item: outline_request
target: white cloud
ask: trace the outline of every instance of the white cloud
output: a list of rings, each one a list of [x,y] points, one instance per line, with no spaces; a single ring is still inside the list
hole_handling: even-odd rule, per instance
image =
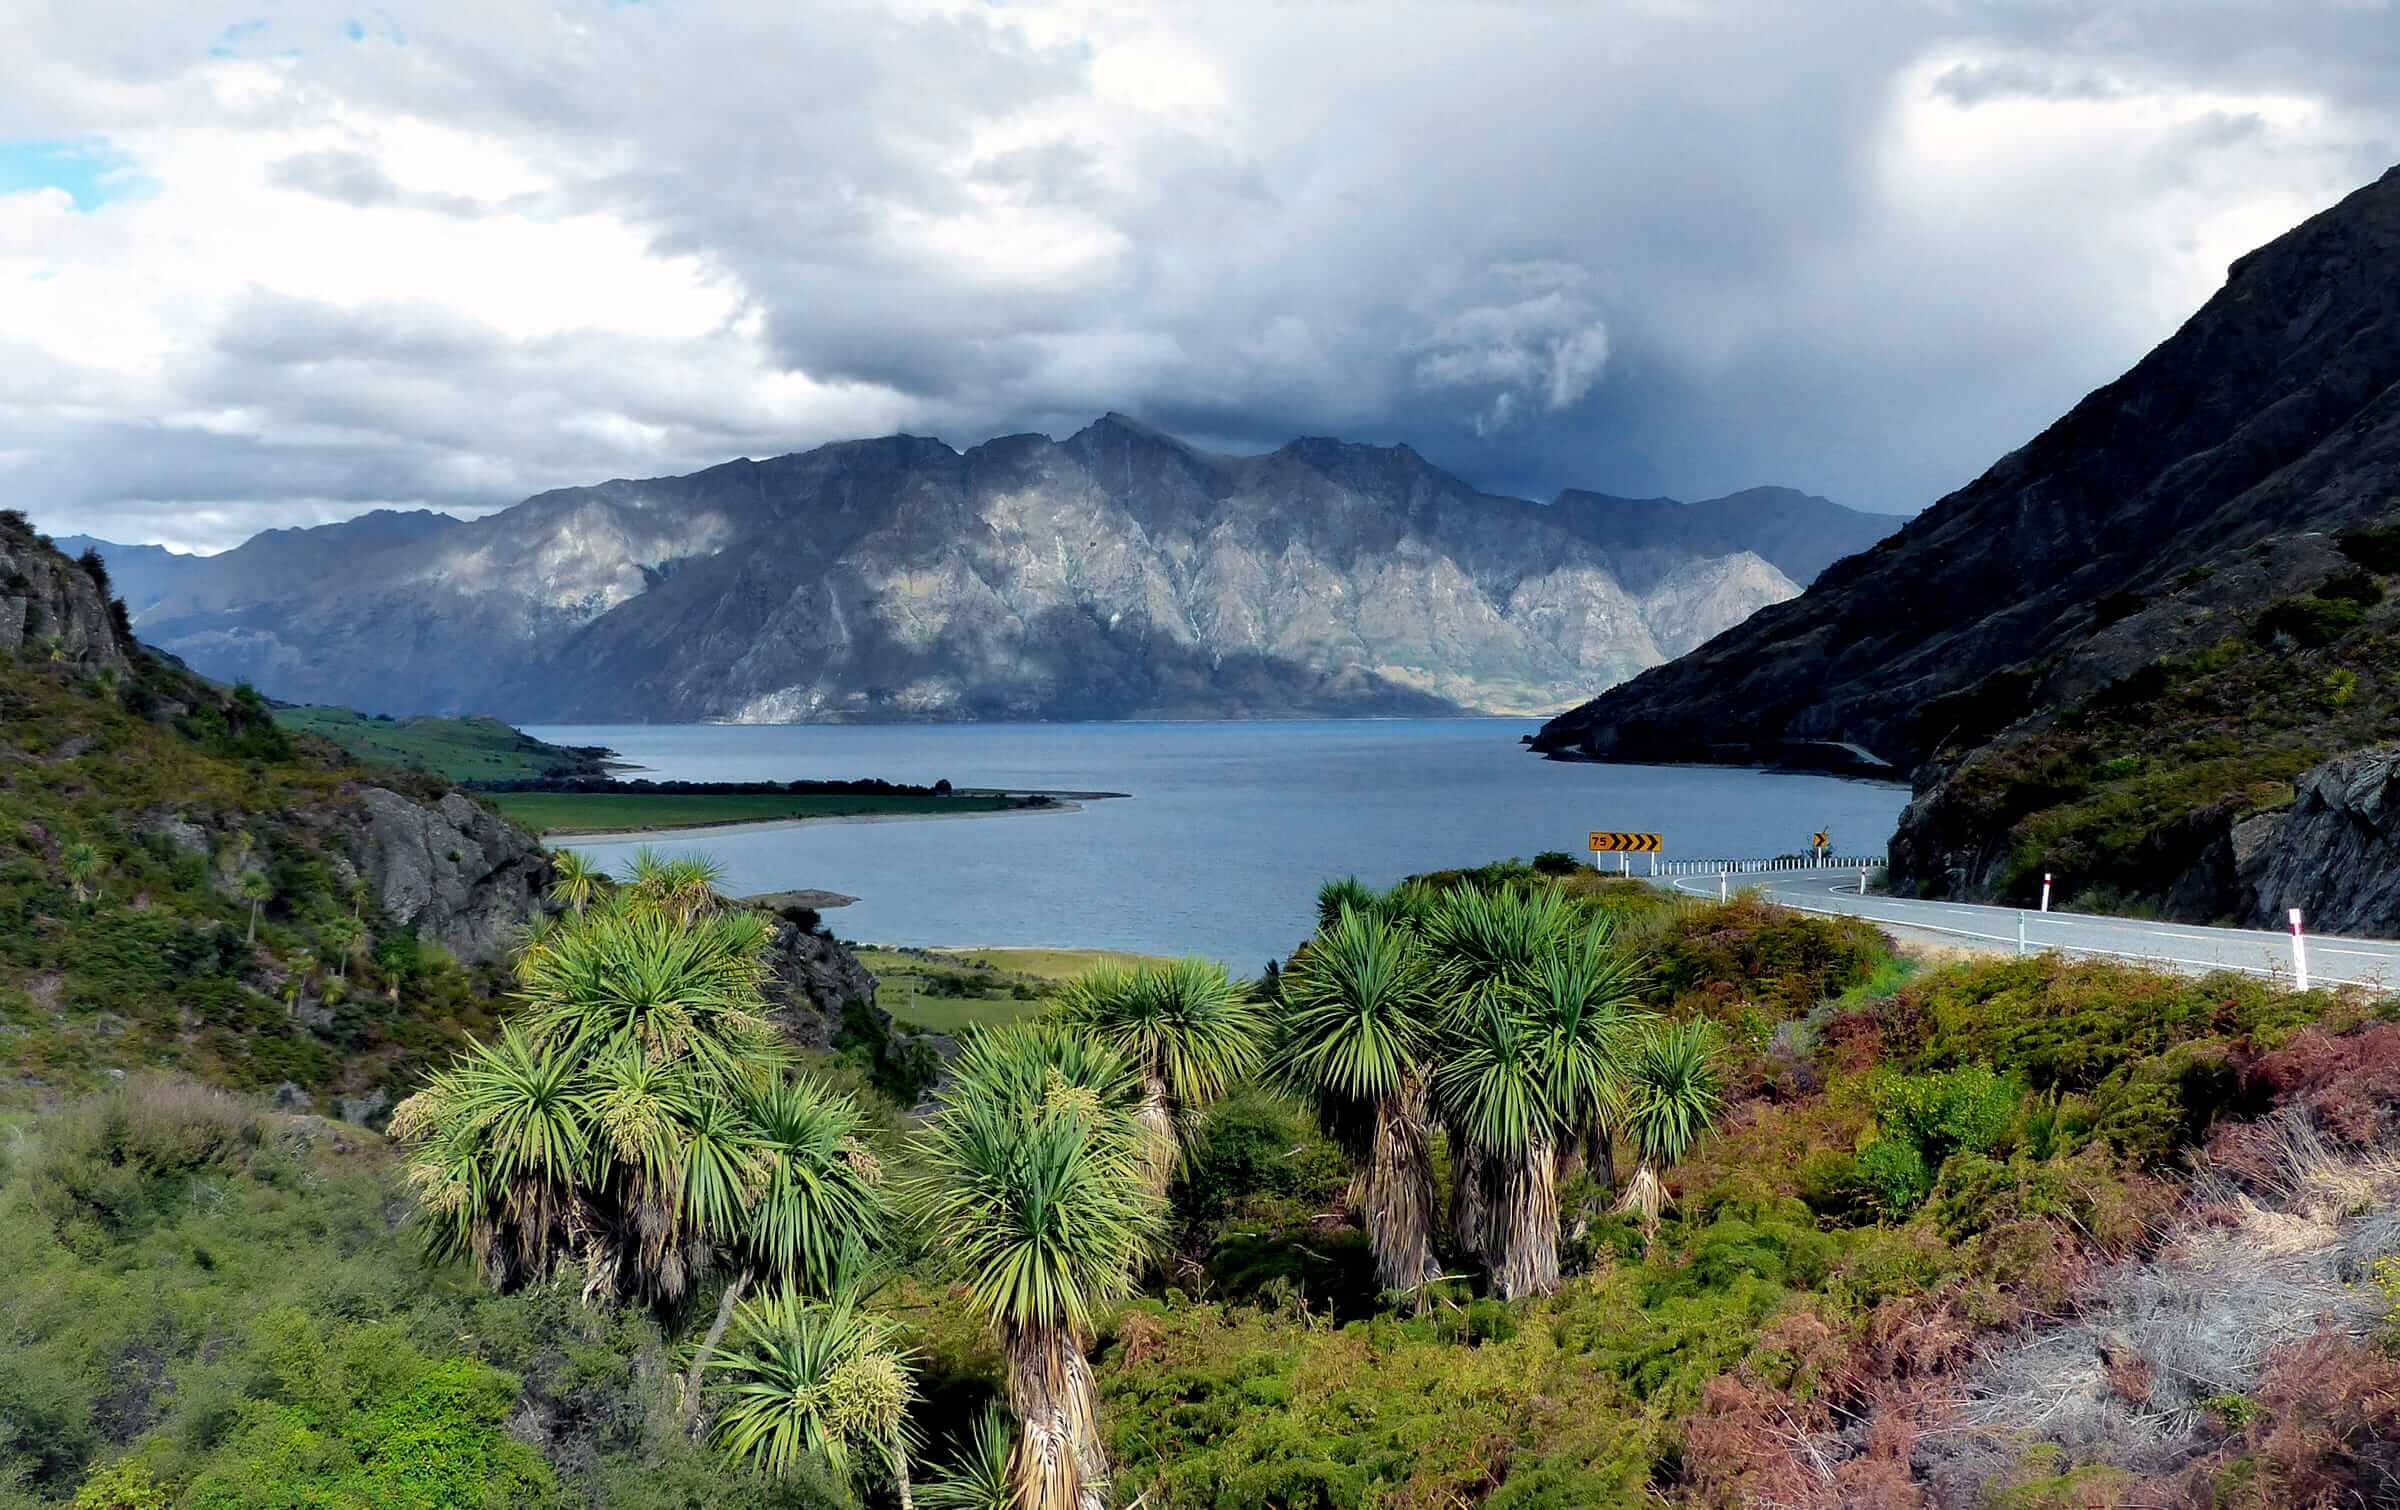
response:
[[[250,32],[178,14],[129,26],[111,3],[55,7],[20,24],[0,140],[103,140],[157,188],[86,213],[56,190],[0,194],[0,492],[50,525],[221,545],[252,528],[381,504],[484,510],[549,485],[663,472],[904,427],[966,443],[1007,429],[1068,429],[1111,407],[1232,445],[1309,432],[1409,441],[1489,486],[1702,492],[1773,479],[1895,508],[1959,482],[2165,334],[2221,278],[2224,262],[2377,172],[2400,140],[2389,89],[2400,40],[2349,5],[2058,4],[1427,6],[1389,17],[1345,7],[951,3],[609,6],[573,0],[424,0],[399,28],[317,0],[289,0]]]

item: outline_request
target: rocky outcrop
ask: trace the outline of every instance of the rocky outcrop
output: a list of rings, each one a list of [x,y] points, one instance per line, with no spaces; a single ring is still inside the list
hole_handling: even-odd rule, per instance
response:
[[[2400,205],[2400,168],[2232,266],[2225,287],[2158,349],[2036,438],[1871,550],[1833,564],[1802,597],[1763,610],[1733,631],[1550,722],[1535,739],[1538,751],[1631,760],[1774,762],[1790,739],[1857,743],[1905,772],[1928,760],[1958,723],[1943,698],[2068,653],[2103,627],[2114,607],[2167,594],[2190,573],[2216,568],[2274,537],[2361,524],[2387,511],[2400,487]]]
[[[765,957],[768,969],[764,992],[774,1019],[794,1043],[810,1050],[828,1051],[841,1031],[846,1014],[865,1012],[888,1035],[893,1019],[874,1004],[877,983],[856,957],[833,936],[786,918],[780,921]]]
[[[876,981],[850,950],[830,934],[813,926],[813,913],[793,908],[803,916],[782,915],[765,956],[767,976],[763,989],[771,1018],[803,1050],[852,1056],[880,1091],[901,1103],[923,1108],[946,1080],[948,1066],[958,1053],[951,1036],[901,1024],[875,1003]]]
[[[2259,815],[2231,828],[2226,857],[2245,904],[2245,922],[2257,928],[2283,927],[2289,908],[2300,908],[2311,931],[2400,937],[2400,749],[2386,748],[2339,757],[2312,768],[2295,782],[2295,799],[2283,812]]]
[[[374,894],[387,920],[440,945],[463,960],[479,962],[501,958],[514,931],[541,910],[552,873],[550,859],[534,841],[458,791],[424,803],[380,787],[363,788],[343,814],[341,847]]]
[[[1890,522],[1775,489],[1704,505],[1572,495],[1552,505],[1484,493],[1408,449],[1303,439],[1261,456],[1217,456],[1113,414],[1069,438],[1005,436],[962,453],[927,437],[893,436],[667,478],[559,490],[473,522],[381,515],[313,531],[276,533],[177,573],[136,626],[213,676],[245,677],[277,697],[398,713],[495,710],[523,718],[778,722],[1547,712],[1638,671],[1798,588],[1770,559],[1816,563],[1873,538]],[[334,556],[339,573],[277,565]]]
[[[18,654],[30,646],[49,658],[84,671],[125,668],[128,650],[114,625],[104,584],[77,562],[69,560],[29,528],[20,517],[11,514],[0,520],[0,653]]]

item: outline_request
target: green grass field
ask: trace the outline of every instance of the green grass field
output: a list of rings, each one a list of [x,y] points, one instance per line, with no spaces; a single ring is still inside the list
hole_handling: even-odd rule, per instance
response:
[[[628,832],[776,819],[891,814],[951,814],[998,811],[1014,805],[1010,799],[997,796],[807,795],[785,794],[601,794],[534,792],[488,793],[505,815],[538,833]]]
[[[535,739],[497,719],[486,717],[381,719],[333,705],[278,708],[273,717],[284,729],[325,738],[362,761],[433,772],[457,781],[501,781],[539,778],[561,769],[585,770],[590,765],[573,751]]]
[[[1103,950],[1017,948],[959,949],[901,949],[860,946],[855,954],[878,982],[877,1003],[899,1020],[939,1032],[954,1033],[972,1024],[999,1024],[1039,1014],[1046,988],[1109,960],[1132,963],[1143,957]]]

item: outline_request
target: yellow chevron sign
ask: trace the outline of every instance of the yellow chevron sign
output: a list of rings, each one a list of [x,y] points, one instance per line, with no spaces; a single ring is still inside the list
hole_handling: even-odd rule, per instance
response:
[[[1822,850],[1829,847],[1829,831],[1818,831],[1812,837],[1812,848]]]
[[[1589,836],[1589,848],[1594,852],[1636,852],[1657,853],[1661,847],[1661,835],[1654,833],[1636,833],[1592,831]]]

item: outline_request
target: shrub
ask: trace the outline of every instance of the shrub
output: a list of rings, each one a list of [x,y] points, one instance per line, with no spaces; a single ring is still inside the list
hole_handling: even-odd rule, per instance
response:
[[[2320,648],[2334,643],[2363,622],[2364,613],[2361,604],[2353,598],[2309,595],[2279,599],[2268,607],[2257,622],[2256,634],[2259,641],[2268,643],[2286,638],[2305,648]]]
[[[2342,552],[2366,570],[2387,575],[2400,572],[2400,521],[2372,527],[2364,527],[2346,531],[2337,536],[2337,543]]]

